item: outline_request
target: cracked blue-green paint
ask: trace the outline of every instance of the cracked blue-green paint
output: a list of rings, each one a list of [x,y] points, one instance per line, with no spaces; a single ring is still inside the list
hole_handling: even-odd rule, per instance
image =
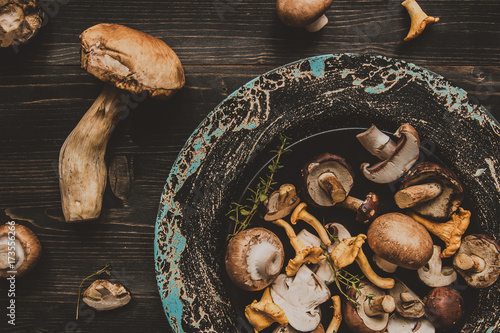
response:
[[[382,83],[378,85],[373,87],[366,87],[365,90],[367,93],[374,94],[381,93],[386,91],[389,90],[389,87],[386,87],[384,83]]]
[[[318,78],[320,78],[324,75],[325,67],[325,60],[324,56],[317,56],[319,57],[314,57],[309,59],[309,63],[311,68],[311,73]]]

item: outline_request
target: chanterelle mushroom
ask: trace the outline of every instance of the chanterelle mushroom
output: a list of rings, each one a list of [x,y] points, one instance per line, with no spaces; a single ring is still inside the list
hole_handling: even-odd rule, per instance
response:
[[[433,255],[427,264],[417,270],[419,278],[423,282],[428,286],[433,287],[438,287],[447,286],[453,283],[457,278],[457,274],[453,268],[454,267],[442,267],[442,261],[440,256],[441,250],[441,246],[434,245]]]
[[[485,288],[490,286],[495,283],[500,275],[500,246],[497,241],[487,235],[477,234],[473,234],[463,238],[462,243],[454,258],[453,263],[454,267],[465,280],[468,285],[475,288]]]
[[[277,322],[282,325],[288,325],[288,319],[285,313],[282,308],[273,302],[271,295],[270,289],[269,287],[264,290],[264,292],[260,301],[255,300],[249,305],[245,309],[245,315],[249,322],[254,328],[255,332],[258,332],[268,327],[275,322]]]
[[[277,0],[276,9],[278,17],[283,24],[294,27],[305,27],[308,32],[315,32],[321,30],[328,22],[328,18],[324,15],[332,3],[332,0]]]
[[[396,283],[394,287],[390,291],[389,289],[389,294],[394,298],[395,302],[395,310],[402,316],[406,318],[422,318],[425,314],[425,309],[423,301],[408,287],[400,280],[396,278]]]
[[[297,220],[301,220],[309,224],[315,229],[319,236],[323,244],[327,246],[331,245],[331,241],[329,236],[327,232],[321,222],[312,215],[306,211],[307,203],[300,203],[294,210],[290,219],[290,222],[295,225],[297,222]]]
[[[419,157],[420,149],[420,140],[417,131],[409,124],[402,124],[394,134],[399,140],[393,152],[389,157],[382,160],[382,161],[371,166],[367,163],[363,163],[361,166],[361,170],[366,178],[376,183],[389,183],[396,180],[409,170]],[[378,158],[382,158],[387,155],[383,154],[378,156]],[[374,141],[374,145],[378,145],[378,143]]]
[[[167,98],[183,87],[185,81],[183,69],[177,56],[171,48],[161,40],[147,34],[116,24],[99,24],[84,31],[81,36],[81,66],[87,71],[108,84],[63,144],[59,158],[59,178],[63,211],[66,221],[73,222],[97,219],[100,215],[103,194],[106,186],[106,169],[104,158],[107,143],[116,125],[127,109],[122,104],[122,99],[127,97],[127,93],[144,94],[154,97]]]
[[[5,47],[16,46],[26,42],[41,28],[44,17],[44,13],[38,5],[37,0],[2,0],[0,3],[0,47]]]
[[[289,215],[293,210],[299,203],[300,199],[297,195],[294,185],[290,184],[284,184],[280,186],[279,190],[275,191],[269,195],[268,199],[265,200],[264,204],[266,208],[266,214],[263,218],[267,221],[272,221],[283,218]]]
[[[99,311],[110,310],[127,305],[131,299],[130,293],[126,289],[124,286],[119,283],[112,283],[107,280],[99,279],[92,283],[83,294],[82,300],[89,306]]]
[[[424,30],[426,26],[439,21],[439,17],[435,17],[429,16],[422,10],[418,3],[414,0],[406,0],[401,3],[407,10],[410,16],[411,20],[411,26],[409,31],[407,35],[404,39],[404,41],[408,41],[415,38],[421,34]]]
[[[228,275],[234,284],[243,289],[251,291],[261,290],[270,285],[275,278],[279,275],[284,262],[284,251],[283,246],[279,238],[272,232],[264,228],[257,227],[242,231],[232,238],[228,245],[225,258],[225,264]]]
[[[40,258],[42,249],[39,241],[36,235],[28,228],[19,224],[12,224],[6,223],[0,227],[0,278],[6,278],[12,275],[19,277],[30,271],[36,264]],[[12,235],[15,235],[14,240],[12,239]]]

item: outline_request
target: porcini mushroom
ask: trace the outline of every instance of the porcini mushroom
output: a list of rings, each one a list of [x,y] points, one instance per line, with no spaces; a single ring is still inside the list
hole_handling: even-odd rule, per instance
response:
[[[264,217],[265,221],[273,221],[288,216],[299,203],[300,199],[297,195],[296,190],[294,185],[290,184],[284,184],[280,186],[279,190],[273,192],[269,196],[264,202],[264,206],[266,207],[266,213]]]
[[[74,222],[98,219],[101,210],[103,194],[106,186],[106,169],[104,158],[107,144],[116,125],[127,110],[121,103],[123,98],[127,99],[127,93],[144,94],[160,98],[167,98],[171,96],[184,85],[184,74],[182,66],[175,52],[164,42],[150,35],[116,24],[99,24],[84,31],[81,35],[81,66],[102,81],[108,83],[94,103],[69,135],[61,148],[59,159],[59,179],[63,212],[67,222]]]
[[[428,317],[436,329],[444,331],[448,330],[456,326],[456,324],[460,321],[464,314],[464,300],[456,290],[446,287],[439,287],[431,290],[428,295],[424,297],[424,301]]]
[[[423,301],[405,284],[400,280],[396,278],[396,282],[394,287],[389,291],[389,295],[391,295],[395,302],[395,309],[397,313],[403,317],[408,318],[412,318],[414,319],[423,317],[425,314],[425,309]]]
[[[328,19],[325,14],[332,2],[332,0],[277,0],[276,9],[278,17],[283,24],[293,27],[305,27],[308,32],[316,32],[320,30],[328,23]]]
[[[297,222],[297,220],[301,220],[309,224],[315,229],[319,236],[323,244],[327,246],[331,245],[331,241],[329,236],[321,222],[314,217],[313,215],[306,211],[307,203],[300,203],[294,210],[290,219],[290,222],[295,225]]]
[[[420,35],[428,25],[435,23],[439,21],[439,17],[435,17],[429,16],[422,10],[418,3],[414,0],[406,0],[401,3],[407,10],[411,19],[411,24],[410,29],[407,35],[404,39],[404,41],[408,41],[413,39]]]
[[[13,275],[17,277],[23,276],[35,267],[41,256],[41,252],[42,250],[40,242],[35,234],[28,228],[22,225],[6,223],[0,227],[0,278],[6,278]]]
[[[421,267],[427,263],[431,257],[433,252],[433,242],[431,236],[425,228],[411,218],[401,213],[388,213],[378,217],[373,221],[368,229],[367,235],[368,243],[370,247],[378,257],[390,263],[409,269],[415,270]]]
[[[304,193],[304,198],[310,203],[316,206],[323,207],[330,207],[345,200],[354,183],[354,172],[349,164],[343,158],[333,154],[325,153],[315,157],[305,164],[301,171],[302,177],[302,190]]]
[[[417,270],[420,280],[428,286],[431,287],[438,287],[447,286],[453,283],[457,278],[457,274],[453,268],[454,267],[442,267],[442,261],[440,256],[441,250],[441,246],[434,245],[433,254],[431,258],[427,264]]]
[[[346,200],[338,204],[338,206],[346,208],[356,212],[356,221],[364,223],[369,223],[378,216],[379,204],[379,198],[375,193],[369,192],[364,201],[350,196],[347,197]]]
[[[468,285],[475,288],[485,288],[494,284],[497,280],[500,274],[500,246],[497,241],[487,235],[479,234],[473,234],[463,238],[462,243],[453,260],[453,265],[458,272],[465,280]]]
[[[337,333],[341,324],[342,320],[342,313],[341,300],[340,296],[336,295],[331,297],[333,305],[332,307],[333,309],[333,316],[331,321],[328,327],[327,328],[326,333]]]
[[[273,302],[270,291],[269,287],[265,289],[260,301],[255,300],[249,305],[245,309],[245,315],[250,324],[254,327],[255,332],[258,332],[268,327],[275,322],[277,322],[282,325],[288,325],[288,319],[285,314],[282,308]]]
[[[459,249],[461,242],[461,238],[469,225],[471,215],[470,211],[465,210],[461,207],[452,215],[451,220],[445,223],[439,223],[431,221],[417,214],[410,212],[407,214],[427,229],[427,230],[435,235],[445,242],[446,247],[441,254],[441,258],[447,258],[452,256]]]
[[[402,124],[393,135],[399,139],[393,153],[387,158],[371,166],[368,162],[361,165],[361,170],[366,178],[376,183],[389,183],[396,180],[401,177],[404,173],[408,171],[417,160],[420,152],[420,141],[417,131],[409,124]]]
[[[41,28],[44,17],[45,14],[39,6],[36,0],[4,0],[0,2],[0,47],[4,47],[16,46],[26,42],[35,35],[37,31]]]
[[[86,290],[83,294],[82,300],[89,306],[99,311],[112,310],[123,306],[129,303],[131,299],[130,293],[124,286],[119,283],[111,283],[109,280],[99,279],[93,282]]]
[[[451,170],[433,162],[424,162],[416,165],[411,169],[401,182],[400,190],[395,194],[394,198],[397,205],[402,209],[409,208],[413,211],[429,219],[441,221],[448,219],[458,208],[461,204],[464,198],[463,187],[460,180]]]
[[[225,264],[228,275],[233,283],[237,286],[245,290],[254,291],[263,289],[270,285],[279,274],[284,263],[284,251],[283,246],[279,238],[272,232],[265,228],[257,227],[242,231],[232,238],[228,245],[225,257]]]
[[[393,312],[395,308],[395,304],[394,300],[390,295],[386,295],[385,292],[366,282],[362,282],[359,286],[359,292],[354,288],[349,288],[346,293],[350,299],[345,299],[343,306],[343,316],[348,327],[355,333],[369,333],[384,332],[387,326],[389,318],[389,314]]]
[[[405,318],[399,315],[394,315],[389,318],[387,329],[386,333],[435,333],[435,329],[431,322],[427,319],[422,318],[420,319],[415,319]]]
[[[282,308],[289,321],[290,326],[301,332],[307,332],[316,329],[320,322],[321,318],[319,306],[330,298],[330,290],[320,278],[318,278],[306,265],[302,265],[294,277],[287,276],[283,274],[279,275],[270,288],[273,301]]]

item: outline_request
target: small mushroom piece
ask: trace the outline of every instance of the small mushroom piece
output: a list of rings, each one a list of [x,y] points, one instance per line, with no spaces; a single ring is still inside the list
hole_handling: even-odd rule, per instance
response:
[[[422,10],[418,3],[414,0],[406,0],[401,3],[407,10],[411,19],[411,24],[410,29],[407,35],[404,39],[404,41],[408,41],[413,39],[420,35],[428,25],[435,23],[439,21],[439,17],[435,17],[429,16]]]
[[[446,287],[439,287],[431,290],[427,296],[423,300],[425,304],[427,316],[437,330],[445,331],[455,327],[458,322],[460,321],[464,314],[464,300],[456,290]]]
[[[86,290],[83,294],[82,300],[89,306],[99,311],[112,310],[123,306],[129,303],[131,299],[130,293],[124,286],[119,283],[111,283],[109,280],[99,279],[93,282]]]
[[[368,244],[377,256],[393,264],[409,269],[415,270],[421,267],[427,263],[431,257],[433,252],[433,242],[429,233],[424,227],[408,216],[400,213],[387,213],[376,218],[371,224],[367,233]]]
[[[290,240],[290,242],[296,253],[295,257],[289,260],[287,267],[285,269],[287,276],[294,276],[301,267],[303,263],[310,263],[314,264],[318,263],[326,258],[323,251],[320,247],[310,247],[305,245],[297,236],[291,225],[281,219],[277,219],[279,220],[273,221],[274,224],[284,228],[286,233]]]
[[[328,23],[328,19],[325,14],[332,2],[332,0],[277,0],[276,9],[278,17],[283,24],[293,27],[305,27],[308,32],[316,32],[320,30]]]
[[[427,230],[435,235],[445,242],[446,247],[441,254],[441,258],[447,258],[453,256],[459,248],[461,243],[461,238],[469,225],[471,215],[470,211],[465,210],[460,207],[459,210],[452,215],[451,220],[445,223],[439,223],[431,221],[414,213],[410,212],[407,214],[419,223],[424,226]]]
[[[295,329],[290,325],[284,325],[276,327],[273,331],[273,333],[304,333]],[[323,327],[321,323],[320,323],[317,328],[312,331],[308,332],[309,333],[325,333],[324,327]]]
[[[0,278],[6,278],[12,275],[19,277],[24,275],[35,267],[41,256],[42,247],[36,235],[28,228],[19,224],[12,225],[7,223],[0,227]]]
[[[420,140],[417,132],[410,124],[402,124],[393,135],[399,139],[396,148],[391,156],[386,159],[371,166],[368,162],[361,165],[361,170],[366,178],[376,183],[389,183],[398,179],[406,172],[407,172],[418,159],[420,151]]]
[[[356,212],[356,221],[361,222],[366,224],[369,223],[378,216],[379,206],[379,198],[375,193],[369,192],[364,201],[350,196],[347,197],[346,200],[338,204],[338,206],[346,208]]]
[[[333,304],[332,309],[333,307],[333,316],[331,321],[328,327],[327,328],[326,333],[337,333],[341,324],[342,320],[342,313],[341,300],[340,296],[336,295],[331,297]]]
[[[232,238],[228,245],[225,257],[225,264],[227,273],[233,283],[237,286],[245,290],[254,291],[263,289],[270,285],[279,274],[284,263],[284,251],[283,246],[279,238],[268,229],[257,227],[242,231]]]
[[[343,158],[333,154],[325,153],[315,157],[305,164],[301,171],[302,177],[302,184],[301,189],[304,194],[304,199],[313,205],[320,207],[330,207],[345,200],[354,183],[354,172],[351,166]]]
[[[440,287],[447,286],[453,283],[457,278],[457,274],[453,268],[454,267],[442,267],[442,261],[440,256],[441,250],[441,246],[434,245],[433,254],[431,258],[427,264],[417,270],[420,280],[428,286],[431,287]]]
[[[273,221],[288,216],[299,203],[300,199],[297,195],[296,190],[294,185],[290,184],[282,184],[279,190],[273,192],[269,196],[264,202],[264,206],[266,207],[266,213],[264,217],[265,221]]]
[[[377,266],[384,271],[388,273],[392,273],[396,272],[398,265],[396,264],[391,263],[384,259],[383,259],[376,254],[374,254],[372,258],[372,259]]]
[[[16,46],[25,43],[35,35],[42,25],[45,14],[39,6],[36,0],[4,0],[0,2],[0,47],[7,48],[5,47]]]
[[[301,220],[309,224],[315,229],[319,236],[323,244],[327,246],[331,245],[331,241],[329,236],[321,222],[314,217],[313,215],[306,211],[307,203],[300,203],[294,210],[291,217],[290,221],[294,226],[297,222],[297,220]]]
[[[84,31],[81,35],[81,67],[107,84],[99,96],[64,142],[59,155],[59,181],[61,193],[61,202],[66,222],[76,222],[98,219],[102,208],[102,201],[107,179],[107,171],[104,159],[107,144],[116,125],[128,110],[123,100],[127,101],[130,92],[139,95],[163,98],[169,98],[185,84],[184,72],[180,60],[172,49],[160,39],[127,27],[115,24],[98,24]]]
[[[429,162],[423,162],[414,166],[402,180],[400,189],[395,195],[395,202],[401,209],[408,208],[420,215],[432,220],[445,221],[455,212],[462,203],[464,196],[463,185],[456,175],[449,169],[435,163]]]
[[[386,160],[392,156],[396,149],[397,145],[389,136],[385,134],[381,131],[373,124],[369,129],[361,133],[356,135],[356,137],[358,140],[369,153],[381,160]]]
[[[435,329],[431,322],[427,319],[415,319],[405,318],[399,315],[394,315],[389,318],[389,320],[386,333],[435,333]]]
[[[400,280],[396,278],[396,282],[394,287],[389,291],[389,295],[393,297],[395,301],[395,309],[397,313],[403,317],[408,318],[414,319],[423,317],[425,314],[425,307],[423,301],[408,287]]]
[[[465,236],[457,253],[454,258],[453,263],[454,267],[465,280],[468,285],[475,288],[485,288],[494,284],[500,275],[500,246],[497,241],[487,235],[477,234]]]
[[[245,311],[245,315],[250,324],[254,327],[255,332],[258,332],[268,327],[275,322],[277,322],[282,325],[288,325],[288,319],[285,314],[281,307],[274,303],[271,294],[269,287],[265,289],[260,301],[254,300],[250,305],[246,306]]]
[[[359,286],[360,292],[353,288],[349,288],[346,293],[351,300],[345,299],[343,306],[343,316],[347,325],[353,333],[371,333],[384,332],[387,326],[389,318],[389,314],[395,310],[395,302],[391,295],[386,295],[385,292],[366,282],[362,282]]]
[[[289,321],[290,326],[301,332],[306,332],[313,331],[320,323],[321,317],[319,305],[327,301],[330,297],[330,291],[324,282],[304,264],[293,278],[282,274],[274,281],[271,287],[271,295],[274,302],[282,308]]]

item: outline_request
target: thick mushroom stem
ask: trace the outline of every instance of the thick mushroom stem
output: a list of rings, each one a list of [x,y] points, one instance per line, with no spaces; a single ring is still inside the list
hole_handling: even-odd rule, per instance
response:
[[[328,23],[328,19],[324,13],[323,15],[319,17],[316,21],[312,22],[312,23],[305,26],[305,29],[310,32],[316,32],[322,29]]]
[[[473,254],[469,255],[464,253],[459,253],[455,255],[453,261],[453,265],[459,269],[464,271],[479,272],[483,272],[486,267],[485,261],[481,258]]]
[[[393,297],[389,295],[382,295],[384,296],[379,296],[372,299],[368,298],[365,299],[365,313],[370,317],[372,317],[387,313],[392,313],[395,309],[395,302]]]
[[[388,273],[394,273],[397,269],[398,265],[396,264],[394,264],[386,260],[375,254],[374,254],[372,258],[375,263],[379,268]]]
[[[387,135],[382,132],[374,125],[373,125],[367,130],[355,136],[358,140],[368,152],[381,160],[385,160],[392,156],[396,149],[397,144]]]
[[[269,287],[264,290],[264,292],[260,301],[255,300],[249,305],[245,309],[245,315],[248,320],[253,327],[256,332],[260,331],[270,326],[272,323],[277,322],[282,325],[288,325],[288,320],[283,310],[278,305],[273,302],[270,291]]]
[[[441,258],[447,258],[452,256],[460,247],[462,234],[464,234],[470,222],[471,215],[470,211],[465,210],[460,207],[458,211],[453,214],[450,221],[443,223],[436,223],[409,211],[408,215],[421,224],[429,231],[445,242],[446,247],[441,254]]]
[[[383,278],[376,274],[371,267],[366,256],[361,248],[356,258],[356,261],[366,278],[370,281],[376,286],[382,289],[392,289],[395,284],[395,280],[391,278]]]
[[[433,199],[440,195],[443,191],[441,184],[437,183],[431,183],[427,184],[417,185],[405,188],[397,192],[394,197],[395,201],[399,208],[404,209],[413,207]]]
[[[349,196],[343,202],[339,203],[339,206],[343,207],[356,212],[356,219],[358,222],[367,223],[371,222],[373,219],[377,217],[379,208],[379,200],[378,196],[374,193],[370,192],[366,197],[364,201],[353,197]]]
[[[307,223],[313,227],[316,231],[322,242],[327,246],[331,245],[331,241],[326,230],[320,221],[316,219],[313,215],[306,211],[307,203],[300,203],[295,209],[292,214],[291,219],[291,223],[295,225],[297,222],[297,220],[301,220]]]
[[[122,115],[118,104],[118,98],[123,92],[116,88],[107,85],[93,104],[67,138],[61,149],[59,157],[59,180],[63,213],[67,222],[77,222],[97,219],[101,213],[103,195],[107,180],[107,171],[104,159],[107,144],[116,125]]]
[[[320,186],[331,198],[333,203],[338,203],[344,201],[346,198],[347,193],[341,183],[336,176],[332,173],[324,173],[319,176],[318,181]]]
[[[337,333],[341,324],[342,320],[341,298],[337,295],[331,297],[333,304],[332,309],[333,307],[333,316],[331,321],[326,331],[326,333]]]
[[[404,39],[404,41],[408,41],[415,38],[421,34],[425,30],[426,26],[439,21],[439,17],[435,17],[429,16],[422,10],[418,3],[414,0],[406,0],[401,3],[407,10],[410,16],[411,20],[411,26],[409,31],[407,35]]]

